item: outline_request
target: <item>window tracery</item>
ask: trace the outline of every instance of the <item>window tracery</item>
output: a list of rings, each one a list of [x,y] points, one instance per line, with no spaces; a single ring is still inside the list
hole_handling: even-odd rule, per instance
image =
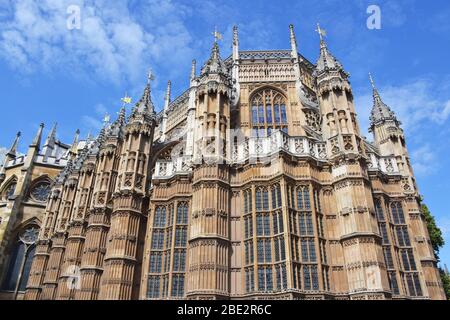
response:
[[[12,180],[9,184],[4,190],[3,194],[1,195],[1,199],[6,201],[7,200],[8,200],[14,196],[16,190],[17,184],[16,180]]]
[[[307,126],[317,132],[321,132],[321,117],[318,113],[313,111],[314,110],[306,110],[305,113],[306,120]]]
[[[51,186],[50,183],[45,181],[46,182],[40,182],[35,185],[31,190],[30,195],[33,200],[40,202],[46,202],[49,196],[51,190]]]
[[[258,137],[266,137],[271,135],[274,130],[281,130],[287,133],[288,129],[287,123],[286,98],[279,92],[272,89],[265,89],[254,95],[251,101],[252,109],[252,120],[253,136]]]
[[[151,299],[173,297],[179,298],[184,296],[188,233],[189,205],[188,201],[181,201],[176,203],[172,203],[162,206],[156,206],[154,210],[152,237],[151,248],[149,263],[149,274],[147,284],[147,297]],[[173,285],[169,288],[169,282],[171,276]],[[171,273],[171,266],[173,271]]]
[[[9,265],[2,288],[9,291],[14,291],[16,290],[21,292],[25,291],[29,276],[32,262],[35,252],[35,244],[38,238],[39,228],[33,225],[25,229],[17,236],[17,240],[11,254]]]

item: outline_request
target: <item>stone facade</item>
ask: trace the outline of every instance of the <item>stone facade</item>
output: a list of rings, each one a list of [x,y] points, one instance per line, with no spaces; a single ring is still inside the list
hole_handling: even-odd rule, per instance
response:
[[[290,26],[290,50],[256,51],[239,51],[238,30],[234,29],[232,56],[222,60],[217,42],[198,76],[193,62],[189,89],[172,102],[169,82],[163,112],[155,113],[148,81],[143,96],[126,119],[124,108],[115,122],[106,125],[97,138],[71,161],[57,178],[48,201],[38,240],[25,298],[41,300],[62,299],[353,299],[443,299],[444,295],[423,215],[420,210],[420,199],[400,123],[393,112],[382,100],[373,82],[374,100],[371,122],[374,143],[367,141],[360,132],[348,73],[330,52],[321,34],[319,61],[315,65],[298,53],[294,29]]]
[[[0,299],[22,298],[25,290],[32,259],[35,251],[35,241],[44,216],[47,199],[51,186],[59,172],[66,166],[69,159],[76,156],[78,149],[59,141],[56,137],[56,124],[51,130],[42,147],[41,141],[44,125],[42,124],[39,128],[35,138],[29,147],[26,155],[22,155],[18,151],[20,131],[17,135],[11,147],[6,155],[4,163],[0,170]],[[78,142],[78,132],[73,145],[82,147],[85,141]]]

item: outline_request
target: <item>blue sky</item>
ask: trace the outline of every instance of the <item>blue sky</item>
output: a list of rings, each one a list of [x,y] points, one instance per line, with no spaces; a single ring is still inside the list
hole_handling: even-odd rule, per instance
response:
[[[187,89],[192,59],[197,59],[199,66],[205,61],[210,51],[214,26],[225,35],[220,49],[223,57],[230,55],[232,26],[236,24],[239,28],[241,49],[289,49],[289,24],[294,23],[300,53],[313,62],[317,60],[319,49],[318,35],[315,31],[317,21],[326,30],[329,47],[350,73],[361,127],[367,128],[372,99],[367,74],[371,71],[386,103],[393,108],[403,123],[420,190],[443,231],[448,244],[441,252],[441,261],[450,265],[450,216],[446,199],[450,190],[449,124],[450,110],[450,67],[448,56],[450,45],[450,3],[445,0],[422,1],[408,0],[379,1],[375,0],[273,1],[151,0],[147,1],[129,0],[106,1],[70,0],[2,0],[0,4],[0,92],[1,96],[0,153],[9,147],[17,131],[22,130],[21,152],[25,152],[40,122],[45,122],[48,131],[54,121],[59,123],[58,137],[63,141],[70,143],[78,127],[84,135],[97,132],[105,112],[114,117],[121,104],[120,99],[127,91],[136,101],[145,86],[147,69],[151,68],[156,78],[153,84],[153,100],[161,107],[167,81],[172,80],[174,97]],[[381,30],[369,30],[365,24],[369,14],[365,11],[369,5],[378,5],[381,10]],[[81,10],[81,29],[67,30],[67,6],[77,4]]]

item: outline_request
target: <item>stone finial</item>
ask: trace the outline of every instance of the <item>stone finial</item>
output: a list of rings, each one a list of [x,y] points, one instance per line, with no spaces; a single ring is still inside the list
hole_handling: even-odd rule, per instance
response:
[[[195,79],[196,75],[196,60],[194,60],[196,59],[192,60],[191,73],[191,80]]]
[[[401,124],[397,119],[395,113],[391,110],[389,106],[384,103],[382,99],[376,86],[371,73],[369,73],[369,78],[373,91],[373,105],[370,118],[371,125],[372,129],[374,125],[384,120],[391,120],[395,121],[399,125]]]
[[[31,143],[30,147],[35,147],[39,148],[41,143],[42,136],[43,130],[45,126],[44,123],[41,123],[34,139],[33,140],[32,145]]]

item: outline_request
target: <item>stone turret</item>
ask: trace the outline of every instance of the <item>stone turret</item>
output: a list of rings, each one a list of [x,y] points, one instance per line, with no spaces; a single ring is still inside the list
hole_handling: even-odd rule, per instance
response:
[[[397,243],[401,243],[402,247],[398,254],[405,261],[407,256],[412,262],[409,266],[403,263],[403,269],[405,273],[401,276],[408,282],[408,288],[403,288],[402,294],[409,294],[414,295],[413,291],[434,297],[442,296],[442,288],[438,285],[440,277],[437,268],[437,261],[432,247],[429,242],[425,241],[429,236],[421,205],[421,197],[417,185],[406,143],[405,135],[400,122],[393,110],[384,102],[375,84],[371,74],[369,76],[373,90],[373,105],[370,118],[370,130],[373,134],[375,144],[381,156],[393,159],[399,172],[396,178],[398,182],[397,195],[402,195],[396,200],[401,200],[396,207],[393,202],[387,206],[394,213],[400,210],[408,213],[398,218],[394,216],[392,223],[398,238],[400,233],[408,240],[403,242],[397,238]],[[416,241],[409,240],[409,233],[405,231],[408,225]],[[394,272],[390,272],[391,279],[398,276]],[[396,244],[395,238],[391,243]],[[383,202],[382,198],[376,201]],[[415,262],[416,258],[420,262]],[[394,251],[395,247],[390,249]]]
[[[230,129],[230,108],[231,78],[220,56],[217,38],[212,49],[210,58],[202,68],[196,93],[196,104],[195,161],[193,176],[192,215],[189,239],[190,263],[188,267],[189,272],[186,291],[187,296],[194,299],[210,298],[215,299],[221,299],[229,296],[229,263],[228,259],[231,246],[229,229],[230,219],[230,210],[228,202],[222,201],[216,199],[228,199],[230,195],[229,167],[225,163],[226,155],[226,144],[228,140],[228,129]],[[196,281],[196,279],[205,279],[205,281]]]
[[[85,171],[86,175],[95,175],[95,180],[92,185],[91,190],[91,195],[85,217],[86,225],[84,248],[81,256],[79,288],[75,293],[75,300],[95,300],[99,298],[99,293],[103,270],[105,256],[112,209],[113,205],[112,196],[115,189],[115,185],[118,175],[118,170],[120,163],[120,157],[119,155],[123,142],[126,112],[124,106],[120,111],[117,120],[103,128],[98,138],[93,144],[86,162]]]
[[[142,272],[141,267],[149,201],[147,193],[151,177],[150,164],[150,159],[156,122],[156,116],[151,98],[150,75],[142,97],[134,107],[128,119],[128,123],[124,130],[123,144],[121,150],[117,181],[115,190],[113,194],[110,227],[104,262],[104,271],[100,288],[99,299],[122,300],[137,299],[139,295],[139,286]]]
[[[327,142],[328,156],[332,164],[331,171],[331,179],[334,188],[330,191],[334,197],[338,216],[340,247],[333,247],[333,255],[343,255],[345,259],[345,272],[333,271],[335,277],[348,277],[348,288],[343,289],[352,292],[364,288],[364,294],[375,294],[383,299],[389,287],[380,244],[378,231],[374,214],[374,204],[371,197],[364,197],[360,195],[371,195],[371,187],[366,183],[367,171],[364,148],[357,121],[353,100],[353,96],[349,80],[349,74],[345,71],[343,66],[330,52],[324,39],[324,32],[319,25],[317,30],[320,36],[320,56],[317,62],[316,70],[318,99],[323,120],[322,129],[323,138]],[[364,279],[359,283],[350,279]],[[356,265],[360,266],[356,268],[350,267]]]
[[[324,38],[324,32],[318,25],[318,30],[320,37],[320,56],[317,62],[316,71],[318,93],[320,108],[323,120],[322,127],[323,137],[327,141],[330,159],[344,154],[355,157],[364,153],[363,146],[358,124],[356,118],[356,114],[353,102],[353,96],[350,84],[348,79],[349,75],[344,69],[342,65],[330,52]]]
[[[378,90],[375,85],[374,81],[370,73],[369,76],[373,91],[373,105],[370,117],[370,126],[369,130],[373,133],[375,145],[379,148],[381,155],[386,156],[401,156],[406,152],[405,148],[405,140],[404,133],[401,127],[401,123],[395,114],[388,105],[384,103]]]

